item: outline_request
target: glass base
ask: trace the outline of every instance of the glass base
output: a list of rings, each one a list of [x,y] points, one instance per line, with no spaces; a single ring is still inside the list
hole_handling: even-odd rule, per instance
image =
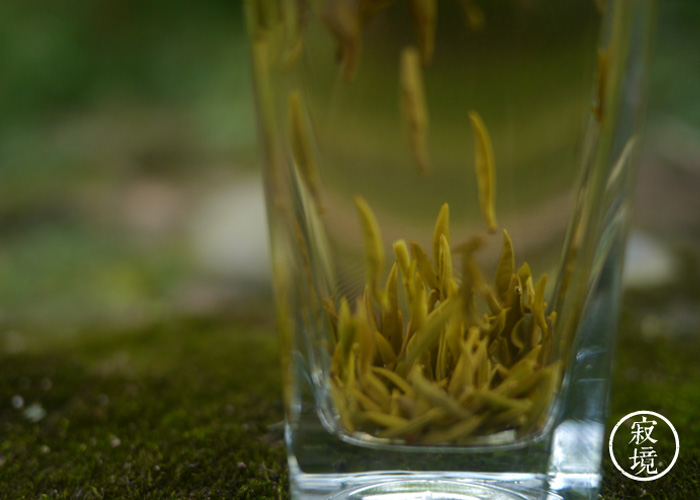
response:
[[[505,474],[488,477],[462,473],[428,472],[388,472],[377,474],[293,474],[292,495],[294,499],[305,500],[585,500],[591,500],[596,497],[600,478],[599,474],[558,474],[554,477],[544,477],[533,474]]]
[[[289,457],[292,498],[296,500],[546,500],[593,500],[597,498],[600,481],[601,446],[604,429],[602,423],[571,421],[562,422],[551,434],[551,439],[513,450],[472,454],[423,452],[418,453],[385,451],[357,448],[350,453],[347,443],[325,443],[311,432],[297,433],[295,437],[301,437],[309,453],[302,452],[298,456],[303,462],[304,468],[294,455]],[[377,459],[396,468],[389,470],[378,470],[381,466],[371,467]],[[360,473],[363,464],[374,471]],[[471,471],[457,471],[459,465]],[[430,465],[441,469],[429,470]]]
[[[314,396],[312,377],[302,356],[296,357],[294,363],[298,380],[286,432],[293,500],[473,500],[596,500],[600,484],[608,387],[619,294],[619,259],[622,247],[620,239],[612,241],[609,253],[600,259],[600,273],[584,309],[566,380],[564,393],[553,424],[529,441],[481,448],[447,447],[364,446],[344,439],[324,426]]]

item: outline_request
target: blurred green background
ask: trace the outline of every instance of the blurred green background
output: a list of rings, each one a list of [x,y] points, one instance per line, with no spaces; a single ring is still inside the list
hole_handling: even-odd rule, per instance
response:
[[[220,498],[262,498],[284,496],[284,465],[274,424],[282,416],[274,379],[260,402],[244,394],[254,377],[242,365],[228,366],[226,351],[237,361],[243,348],[270,354],[260,362],[276,378],[275,335],[271,315],[266,239],[248,55],[240,2],[29,0],[0,2],[0,480],[20,476],[17,498],[41,498],[40,493],[100,499],[110,491],[98,474],[71,481],[70,472],[88,467],[81,461],[70,462],[58,480],[50,458],[31,460],[27,458],[61,446],[61,422],[76,418],[67,402],[85,400],[87,447],[90,435],[103,436],[105,450],[116,449],[114,438],[124,427],[119,408],[104,422],[92,414],[107,394],[114,405],[129,394],[111,394],[109,373],[141,380],[144,407],[161,385],[151,384],[153,373],[176,382],[190,374],[183,398],[173,397],[143,429],[150,429],[181,405],[219,398],[220,409],[212,410],[210,420],[169,419],[177,425],[207,429],[192,446],[209,450],[228,428],[237,458],[213,476],[177,475],[177,482],[151,483],[132,498],[171,498],[157,491],[174,492],[172,498],[198,497],[199,483],[221,484]],[[641,409],[660,411],[673,421],[681,420],[680,439],[697,439],[698,427],[687,414],[697,401],[698,371],[667,367],[650,353],[696,352],[700,331],[700,63],[700,2],[673,0],[660,2],[647,138],[638,177],[635,220],[628,257],[623,327],[612,417]],[[30,414],[30,393],[40,405],[46,386],[56,386],[65,381],[61,397]],[[132,430],[132,449],[156,449],[161,456],[147,467],[164,464],[165,445],[147,447],[141,431]],[[123,472],[122,462],[112,470],[106,458],[105,471],[143,479],[145,475]],[[243,439],[255,419],[265,422],[252,430],[253,444]],[[223,393],[211,390],[229,379],[230,387]],[[669,392],[663,381],[672,383],[684,393]],[[206,460],[181,457],[172,464]],[[81,385],[85,379],[98,380],[91,389]],[[61,461],[75,454],[67,444]],[[683,484],[681,476],[668,475],[666,480]],[[245,407],[257,406],[237,413],[227,407]],[[638,361],[657,367],[651,374]],[[224,446],[217,458],[233,452]],[[216,370],[207,365],[217,358]]]
[[[203,312],[231,305],[231,296],[266,287],[265,232],[258,197],[258,171],[248,57],[240,2],[190,2],[74,1],[3,2],[0,8],[0,247],[0,330],[10,329],[32,338],[43,333],[73,332],[95,324],[119,326],[156,321],[164,315],[185,312]]]

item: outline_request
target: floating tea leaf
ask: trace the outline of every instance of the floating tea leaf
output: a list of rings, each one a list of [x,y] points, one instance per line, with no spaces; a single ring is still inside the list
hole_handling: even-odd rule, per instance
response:
[[[338,45],[338,51],[342,66],[342,73],[344,80],[350,81],[354,78],[360,57],[362,45],[361,22],[358,7],[356,0],[328,0],[322,14],[322,18],[329,30],[335,37]]]
[[[497,229],[497,225],[494,206],[495,200],[494,157],[492,144],[487,130],[480,116],[475,111],[471,111],[469,115],[472,125],[475,138],[475,167],[479,190],[479,197],[482,213],[489,229],[492,233]]]
[[[430,162],[427,149],[428,115],[424,92],[423,80],[418,51],[413,46],[402,50],[400,61],[400,77],[399,81],[400,95],[400,108],[406,134],[413,159],[420,173],[425,175],[430,169]]]
[[[475,0],[459,0],[459,2],[463,12],[465,24],[475,32],[479,32],[483,30],[486,22],[486,17],[481,7],[477,4]]]
[[[411,8],[414,22],[418,36],[422,65],[428,65],[432,59],[434,48],[435,29],[437,20],[437,0],[410,0]]]

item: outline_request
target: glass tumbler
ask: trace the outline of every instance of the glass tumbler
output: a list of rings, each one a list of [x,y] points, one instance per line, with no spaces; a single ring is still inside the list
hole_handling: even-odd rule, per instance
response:
[[[623,253],[635,159],[639,150],[653,5],[651,0],[245,0],[264,170],[278,326],[281,337],[287,448],[293,499],[594,499],[599,485],[610,372],[615,333]]]

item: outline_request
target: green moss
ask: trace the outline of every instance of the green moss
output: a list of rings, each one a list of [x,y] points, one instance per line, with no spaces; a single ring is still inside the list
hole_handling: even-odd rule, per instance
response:
[[[289,499],[287,472],[281,422],[283,418],[277,340],[273,325],[257,316],[249,319],[187,320],[167,322],[151,328],[129,332],[92,331],[81,337],[48,342],[25,353],[0,356],[0,491],[4,499],[91,499],[112,498],[155,499]],[[639,315],[629,303],[617,352],[609,430],[623,414],[643,409],[660,412],[674,423],[681,439],[681,453],[674,469],[666,476],[651,483],[637,483],[618,474],[605,453],[602,497],[608,500],[700,498],[700,421],[696,416],[700,403],[700,342],[697,337],[646,340],[640,336]],[[18,403],[17,395],[24,400],[21,408],[12,405]]]
[[[0,379],[0,488],[3,498],[75,498],[86,499],[109,498],[159,499],[182,498],[221,498],[244,499],[287,498],[287,474],[280,423],[282,419],[276,340],[271,328],[189,321],[122,335],[96,335],[45,351],[3,357]],[[45,416],[33,422],[30,408],[43,408]],[[22,397],[24,405],[17,409],[11,404],[15,396]]]
[[[606,450],[604,456],[604,479],[601,494],[605,500],[630,500],[634,499],[667,500],[700,498],[700,420],[696,417],[700,404],[700,339],[696,332],[692,335],[680,335],[674,338],[668,335],[646,338],[642,335],[643,329],[642,323],[646,317],[661,315],[682,297],[675,296],[677,289],[640,294],[628,294],[622,316],[620,339],[618,343],[612,388],[611,411],[606,436],[618,420],[630,412],[645,410],[657,412],[669,419],[678,432],[680,444],[679,457],[673,469],[665,476],[657,480],[648,482],[637,482],[625,477],[615,469]],[[697,300],[697,293],[690,287],[686,286],[685,300]]]

